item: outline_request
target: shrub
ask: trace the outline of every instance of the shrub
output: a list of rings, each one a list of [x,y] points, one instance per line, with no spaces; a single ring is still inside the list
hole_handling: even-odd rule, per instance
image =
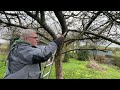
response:
[[[89,51],[85,50],[83,50],[75,52],[77,53],[77,59],[80,60],[84,60],[82,61],[88,60],[90,55]]]
[[[64,57],[63,62],[68,62],[70,57],[70,54],[69,53],[65,53]]]

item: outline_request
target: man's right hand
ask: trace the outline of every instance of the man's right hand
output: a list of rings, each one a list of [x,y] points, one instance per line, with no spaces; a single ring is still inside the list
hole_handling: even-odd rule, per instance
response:
[[[57,39],[54,40],[54,41],[59,47],[62,43],[63,45],[64,39],[64,35],[59,35]]]

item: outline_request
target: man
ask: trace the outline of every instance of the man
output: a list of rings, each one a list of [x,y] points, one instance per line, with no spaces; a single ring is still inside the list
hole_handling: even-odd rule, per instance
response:
[[[52,42],[48,43],[48,45],[44,46],[42,45],[38,47],[37,48],[38,42],[38,38],[36,32],[32,31],[34,30],[29,29],[25,29],[20,36],[20,39],[16,40],[12,47],[12,49],[10,51],[7,60],[8,58],[8,67],[6,71],[6,75],[5,75],[4,79],[36,79],[40,78],[40,71],[41,67],[40,63],[43,62],[47,61],[52,55],[55,51],[59,45],[61,45],[64,39],[63,36],[62,36],[58,38]]]

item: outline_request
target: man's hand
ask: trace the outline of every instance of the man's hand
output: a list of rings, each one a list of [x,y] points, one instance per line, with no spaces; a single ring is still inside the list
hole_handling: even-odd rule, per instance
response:
[[[59,37],[53,41],[59,46],[63,44],[64,40],[64,35],[60,35],[56,36]]]

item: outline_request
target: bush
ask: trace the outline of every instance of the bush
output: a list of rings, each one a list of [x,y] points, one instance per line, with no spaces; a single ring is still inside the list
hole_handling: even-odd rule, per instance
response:
[[[64,57],[63,62],[68,62],[70,57],[70,54],[69,53],[65,53]]]
[[[75,52],[77,53],[77,59],[80,60],[84,60],[82,61],[88,60],[90,55],[89,51],[85,50],[83,50]]]
[[[72,52],[68,52],[64,54],[63,59],[62,57],[63,62],[68,62],[70,58],[75,58],[76,57],[76,53]]]

